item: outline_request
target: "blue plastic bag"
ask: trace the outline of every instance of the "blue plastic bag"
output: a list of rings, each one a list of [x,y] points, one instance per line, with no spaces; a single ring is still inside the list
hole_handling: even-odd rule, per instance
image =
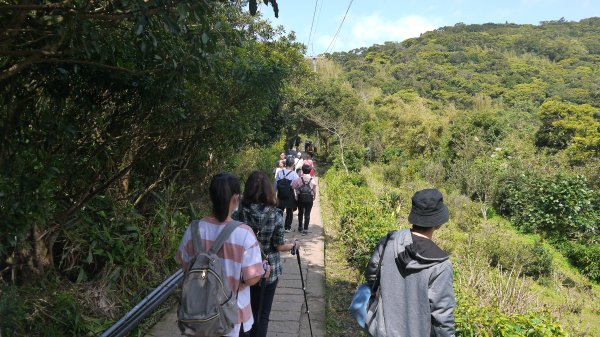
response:
[[[362,329],[365,329],[365,318],[366,320],[368,306],[371,295],[371,287],[366,283],[365,283],[358,286],[352,299],[349,309],[348,309]]]

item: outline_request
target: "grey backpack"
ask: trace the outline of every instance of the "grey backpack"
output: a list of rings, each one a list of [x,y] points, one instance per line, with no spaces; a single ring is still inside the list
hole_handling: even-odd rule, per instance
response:
[[[193,245],[195,255],[190,261],[184,274],[181,297],[178,309],[178,324],[183,336],[208,337],[222,336],[231,331],[237,321],[238,315],[237,295],[230,290],[227,279],[222,266],[221,258],[216,255],[229,236],[241,223],[236,221],[229,222],[221,232],[213,244],[212,248],[208,252],[204,249],[198,228],[198,220],[191,223]]]

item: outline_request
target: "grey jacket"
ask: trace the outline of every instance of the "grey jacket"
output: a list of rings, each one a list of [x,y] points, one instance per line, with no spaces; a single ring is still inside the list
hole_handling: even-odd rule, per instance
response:
[[[454,336],[454,316],[455,300],[452,284],[453,270],[448,254],[442,250],[430,240],[418,236],[412,235],[410,229],[404,229],[393,233],[388,241],[381,266],[381,273],[380,284],[382,307],[377,313],[377,319],[381,328],[385,327],[385,331],[378,331],[375,336],[403,337]],[[367,283],[375,281],[385,236],[374,251],[367,267],[366,274]]]

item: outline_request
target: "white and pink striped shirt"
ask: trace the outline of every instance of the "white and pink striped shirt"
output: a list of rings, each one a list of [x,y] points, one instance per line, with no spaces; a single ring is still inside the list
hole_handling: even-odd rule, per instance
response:
[[[250,279],[263,274],[260,246],[253,231],[249,226],[242,224],[235,229],[217,254],[222,260],[225,274],[228,279],[231,290],[238,293],[237,301],[239,309],[238,321],[233,330],[225,336],[237,337],[242,323],[246,332],[251,329],[253,322],[253,318],[250,300],[250,287],[241,281]],[[209,218],[203,218],[198,223],[200,236],[205,249],[209,250],[212,246],[214,241],[228,222],[218,223]],[[194,254],[193,244],[190,227],[188,227],[181,241],[175,258],[185,270],[189,261]]]

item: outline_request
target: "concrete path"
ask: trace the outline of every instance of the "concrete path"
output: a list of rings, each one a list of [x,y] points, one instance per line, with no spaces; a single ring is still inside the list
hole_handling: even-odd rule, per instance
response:
[[[311,324],[314,337],[325,337],[325,288],[324,265],[324,233],[321,218],[320,199],[317,195],[311,214],[311,221],[309,227],[309,235],[303,236],[295,231],[286,234],[286,239],[290,241],[298,238],[302,244],[300,252],[302,271],[304,278]],[[311,336],[297,257],[288,253],[281,253],[283,273],[280,279],[275,296],[270,317],[269,331],[267,337],[307,337]],[[148,333],[145,337],[177,337],[181,336],[176,323],[176,308],[172,308]],[[292,228],[297,229],[297,214],[295,214]]]

